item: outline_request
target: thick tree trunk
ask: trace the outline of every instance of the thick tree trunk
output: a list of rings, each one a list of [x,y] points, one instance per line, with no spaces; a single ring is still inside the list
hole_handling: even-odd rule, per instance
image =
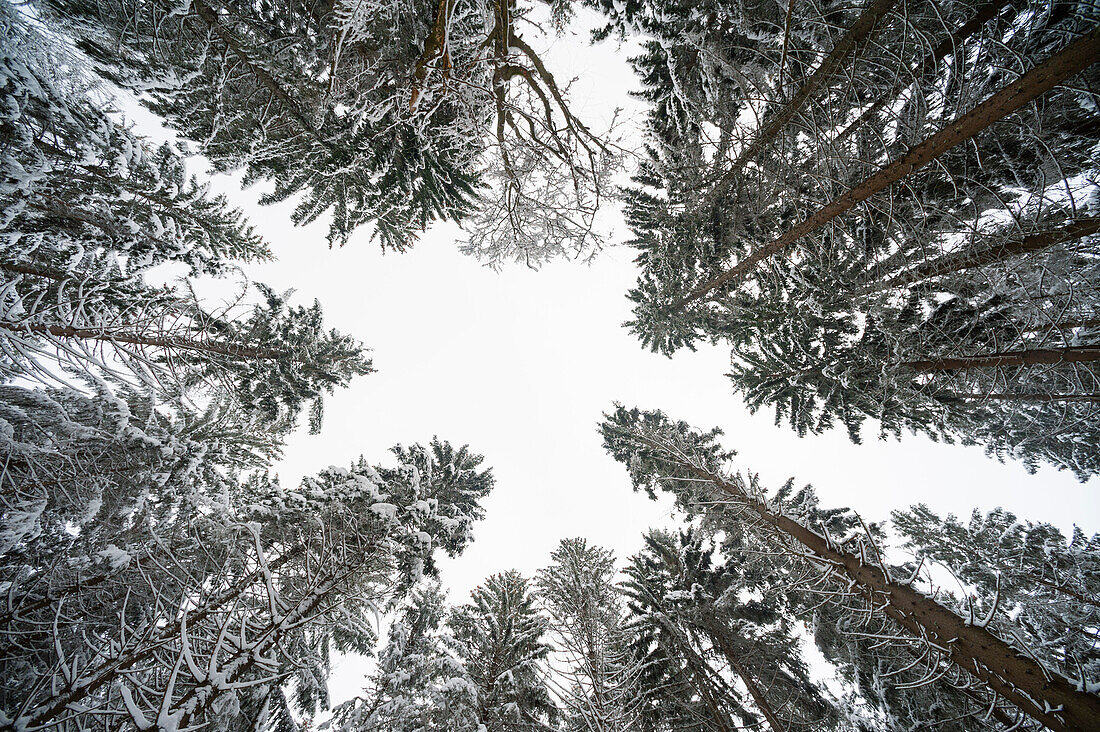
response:
[[[1043,349],[1036,349],[970,356],[947,357],[916,360],[905,362],[899,365],[909,370],[919,372],[939,372],[983,368],[1069,363],[1086,363],[1100,360],[1100,347],[1095,346],[1074,347]]]
[[[957,666],[1018,707],[1030,717],[1058,732],[1094,732],[1100,729],[1100,696],[1082,691],[1071,680],[1045,668],[983,627],[971,623],[910,586],[897,583],[879,567],[867,563],[863,557],[841,550],[823,536],[780,514],[773,512],[769,506],[750,495],[738,484],[690,463],[668,446],[643,437],[647,444],[668,452],[700,478],[710,482],[750,510],[777,532],[801,544],[808,554],[846,576],[854,589],[862,593],[869,603],[917,638],[925,639],[939,649]]]
[[[35,324],[23,324],[0,321],[0,329],[16,333],[31,333],[83,340],[95,340],[110,343],[120,343],[159,348],[168,348],[207,354],[215,354],[239,359],[254,360],[272,360],[292,357],[287,351],[215,342],[204,342],[189,338],[145,336],[131,333],[109,331],[105,329],[89,328],[78,328],[70,326]]]
[[[1100,56],[1100,28],[1096,28],[1088,35],[1076,41],[1054,56],[1039,64],[980,104],[876,173],[823,207],[807,219],[773,241],[761,247],[726,271],[705,281],[664,308],[665,312],[675,311],[703,297],[712,291],[751,272],[760,262],[773,256],[894,183],[934,160],[947,151],[973,137],[1004,117],[1018,110],[1068,78],[1092,65]]]
[[[1057,229],[1029,234],[1011,239],[997,246],[978,247],[956,252],[922,263],[870,288],[864,292],[876,292],[888,289],[904,287],[927,279],[968,269],[980,267],[1014,257],[1039,251],[1064,242],[1080,239],[1100,231],[1100,218],[1085,218],[1070,222]]]
[[[443,63],[442,67],[444,78],[448,78],[451,70],[451,62],[448,49],[448,28],[454,0],[439,0],[436,16],[430,32],[424,43],[423,51],[415,65],[413,73],[413,81],[409,104],[410,111],[416,110],[422,88],[431,70],[431,64],[438,58],[442,58]]]
[[[871,34],[879,20],[897,4],[898,0],[871,0],[851,27],[791,99],[765,121],[757,131],[752,141],[743,148],[718,183],[710,196],[725,191],[746,165],[753,160],[798,113],[816,93],[827,85],[846,58]]]

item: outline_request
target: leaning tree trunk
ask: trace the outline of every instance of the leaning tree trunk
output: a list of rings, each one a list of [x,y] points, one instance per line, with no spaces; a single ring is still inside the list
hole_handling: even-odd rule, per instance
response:
[[[915,67],[911,70],[909,76],[899,76],[898,80],[892,87],[882,94],[862,113],[834,138],[827,145],[832,146],[841,144],[909,86],[913,81],[934,70],[946,56],[957,54],[960,45],[977,32],[989,21],[996,17],[1010,2],[1010,0],[993,0],[978,11],[975,16],[959,28],[935,48]]]
[[[72,326],[14,323],[7,321],[0,321],[0,329],[15,333],[31,333],[67,339],[92,340],[156,348],[164,348],[250,360],[272,360],[291,357],[288,351],[213,341],[204,341],[191,338],[168,336],[147,336],[135,333],[115,332],[105,328],[79,328]]]
[[[1069,363],[1086,363],[1100,360],[1100,347],[1095,346],[1074,347],[1043,349],[1035,349],[969,356],[946,357],[908,361],[900,364],[903,369],[924,373],[931,373],[970,369]]]
[[[756,706],[766,719],[773,732],[784,732],[788,727],[782,724],[756,680],[749,671],[745,668],[736,654],[722,635],[720,630],[704,626],[704,629],[724,655],[731,669],[741,680],[745,685]]]
[[[739,482],[731,482],[705,468],[697,466],[673,447],[639,435],[645,444],[673,455],[674,460],[701,479],[712,484],[754,513],[777,533],[800,544],[808,555],[842,573],[870,604],[917,638],[922,638],[943,652],[950,661],[1037,721],[1058,732],[1100,732],[1100,696],[1080,690],[1070,679],[1044,667],[979,624],[972,623],[908,585],[896,582],[879,567],[866,562],[865,558],[843,550],[824,537],[782,514],[774,512],[766,503],[749,494]]]
[[[1090,217],[1072,221],[1059,228],[1011,238],[998,245],[972,247],[921,263],[863,291],[867,293],[903,287],[928,279],[1006,260],[1010,258],[1043,250],[1055,245],[1084,238],[1100,231],[1100,217]]]
[[[71,684],[56,693],[45,703],[25,715],[0,725],[0,732],[15,732],[26,729],[51,727],[65,713],[83,710],[82,701],[100,689],[120,681],[133,668],[152,658],[160,650],[179,638],[182,626],[178,619],[160,628],[135,649],[114,658],[107,657],[96,667],[91,669],[81,668],[83,674],[78,683]],[[200,622],[238,599],[264,577],[264,568],[257,568],[189,614],[187,622],[194,623]],[[273,571],[305,553],[305,547],[299,544],[265,566],[267,572]]]
[[[743,168],[756,157],[799,112],[814,95],[829,83],[845,59],[871,34],[880,18],[896,5],[899,0],[871,0],[855,22],[792,98],[773,115],[769,117],[757,131],[753,139],[740,152],[709,195],[713,197],[726,190]]]
[[[1100,56],[1100,26],[1003,88],[992,96],[873,175],[824,206],[808,218],[773,241],[761,247],[726,271],[701,283],[686,294],[663,308],[664,313],[674,312],[750,272],[762,261],[775,255],[867,199],[936,159],[944,153],[978,134],[1002,118],[1020,109],[1066,79],[1091,66]]]

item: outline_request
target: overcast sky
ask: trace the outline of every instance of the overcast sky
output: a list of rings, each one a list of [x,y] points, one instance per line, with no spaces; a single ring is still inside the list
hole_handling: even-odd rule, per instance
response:
[[[475,527],[475,541],[460,559],[442,561],[443,580],[457,603],[488,574],[515,567],[529,576],[543,566],[560,538],[579,536],[614,550],[620,559],[636,551],[646,527],[669,524],[669,508],[632,492],[625,470],[603,453],[595,425],[613,402],[659,409],[702,428],[721,426],[742,467],[759,472],[767,485],[777,486],[790,476],[815,485],[825,506],[849,505],[870,520],[885,519],[891,509],[923,501],[937,511],[961,513],[1001,506],[1025,518],[1052,522],[1068,532],[1075,523],[1090,533],[1100,528],[1095,479],[1082,486],[1068,473],[1046,469],[1029,476],[1018,463],[1002,464],[986,457],[980,448],[938,445],[920,437],[880,443],[869,429],[865,445],[851,445],[843,431],[800,439],[786,426],[775,427],[771,412],[750,416],[728,385],[728,350],[711,347],[666,358],[645,351],[621,325],[631,314],[625,295],[636,279],[630,249],[610,247],[591,266],[561,261],[536,273],[516,265],[496,274],[456,251],[457,228],[446,225],[432,227],[409,254],[382,254],[364,230],[342,249],[326,248],[326,223],[295,229],[289,219],[290,206],[256,207],[256,191],[240,191],[224,177],[215,184],[241,206],[271,244],[279,261],[247,269],[250,276],[280,289],[295,288],[301,301],[321,300],[328,324],[356,336],[372,349],[378,371],[328,399],[322,434],[294,436],[277,471],[287,485],[330,464],[344,466],[361,454],[382,463],[389,445],[430,440],[433,434],[484,454],[497,479],[496,491],[485,501],[486,519]],[[598,119],[617,106],[627,108],[627,123],[638,123],[637,106],[626,94],[635,85],[624,50],[609,42],[590,49],[584,36],[557,40],[547,59],[560,79],[583,74],[573,90],[581,115]],[[361,668],[344,665],[333,680],[335,702],[362,686]],[[620,242],[628,236],[620,226],[614,237]]]

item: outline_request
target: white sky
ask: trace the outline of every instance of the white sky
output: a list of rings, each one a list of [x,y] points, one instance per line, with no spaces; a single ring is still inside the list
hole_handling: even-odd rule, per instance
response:
[[[825,506],[849,505],[870,520],[885,519],[891,509],[923,501],[940,513],[1001,506],[1031,520],[1048,521],[1069,532],[1075,523],[1090,533],[1100,530],[1096,478],[1082,486],[1070,474],[1046,469],[1029,476],[1018,463],[1002,464],[986,457],[980,448],[938,445],[919,437],[880,443],[868,429],[864,446],[851,445],[843,431],[800,439],[786,426],[775,427],[771,412],[750,416],[725,379],[729,353],[720,347],[680,353],[670,359],[647,352],[620,324],[631,316],[625,294],[636,279],[631,249],[611,248],[589,266],[562,261],[535,272],[516,266],[496,274],[456,251],[457,228],[447,225],[433,227],[409,254],[382,254],[364,230],[342,249],[327,249],[325,222],[297,229],[290,222],[291,205],[258,207],[255,191],[240,191],[230,179],[215,184],[243,208],[274,249],[278,262],[246,268],[250,277],[280,289],[295,288],[301,301],[321,300],[328,325],[354,335],[372,348],[378,373],[362,378],[327,400],[324,429],[319,436],[296,435],[277,469],[286,485],[329,465],[345,466],[362,453],[372,462],[388,462],[387,448],[396,443],[426,442],[436,435],[484,454],[496,477],[497,488],[484,504],[488,517],[475,527],[475,541],[461,558],[441,562],[444,583],[457,603],[488,574],[515,567],[529,576],[541,568],[560,539],[577,535],[614,550],[620,560],[639,549],[644,529],[669,523],[668,503],[658,504],[632,492],[625,470],[603,452],[595,425],[614,401],[663,410],[698,427],[722,426],[743,467],[759,472],[766,485],[777,487],[790,475],[815,485]],[[640,123],[637,104],[626,95],[635,85],[625,52],[611,42],[591,49],[585,36],[557,40],[546,60],[560,80],[582,74],[573,91],[582,119],[606,117],[615,106],[628,109],[627,122]],[[362,687],[361,664],[339,665],[332,683],[335,703]],[[613,241],[623,241],[628,233],[620,226]]]

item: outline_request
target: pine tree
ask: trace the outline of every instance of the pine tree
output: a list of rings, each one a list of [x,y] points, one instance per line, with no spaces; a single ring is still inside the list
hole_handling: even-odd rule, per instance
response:
[[[658,488],[674,493],[678,504],[691,514],[709,514],[719,526],[732,526],[752,535],[788,568],[796,593],[818,595],[839,616],[830,623],[832,632],[880,640],[875,683],[897,693],[911,684],[954,699],[949,706],[958,706],[959,694],[974,694],[976,707],[967,716],[980,719],[998,706],[995,696],[1012,703],[1019,711],[997,712],[1008,719],[1021,713],[1052,729],[1095,729],[1100,700],[1083,686],[1084,680],[1060,675],[1036,657],[1044,650],[1014,639],[1011,619],[996,614],[996,606],[982,617],[972,606],[962,615],[951,600],[939,601],[914,586],[918,570],[888,566],[883,557],[879,530],[848,521],[845,533],[837,537],[825,524],[816,530],[798,519],[804,514],[813,521],[816,508],[805,496],[793,507],[784,505],[783,496],[770,497],[753,480],[724,472],[723,465],[732,456],[717,442],[718,430],[703,434],[658,412],[641,412],[620,407],[601,424],[607,450],[628,467],[634,485],[653,495]],[[899,674],[916,673],[920,678],[903,684]],[[864,653],[876,650],[862,643]],[[951,685],[961,686],[964,691],[954,692]],[[912,576],[903,581],[907,569]]]
[[[386,647],[380,652],[377,671],[373,674],[371,686],[364,696],[345,703],[335,710],[336,728],[349,731],[426,732],[430,730],[462,732],[476,732],[477,690],[460,661],[448,650],[448,640],[444,637],[445,595],[437,583],[427,583],[414,590],[407,604],[391,626]]]
[[[629,636],[624,625],[626,618],[621,588],[615,583],[616,567],[612,552],[589,544],[582,538],[562,540],[551,556],[552,563],[540,572],[536,580],[540,599],[550,620],[550,632],[556,654],[563,658],[554,676],[563,679],[556,691],[564,710],[565,729],[578,731],[599,730],[615,731],[632,729],[637,713],[637,669],[631,662],[629,654]]]
[[[559,712],[552,699],[545,678],[545,664],[551,648],[543,639],[549,622],[539,611],[529,582],[515,570],[490,576],[471,593],[471,602],[456,608],[447,621],[453,635],[455,653],[462,661],[477,691],[477,724],[489,732],[515,732],[532,729],[544,729],[556,723]]]
[[[865,419],[880,420],[882,435],[915,430],[939,439],[981,444],[993,455],[1073,470],[1083,480],[1097,471],[1094,455],[1078,446],[1095,442],[1096,349],[1093,329],[1059,324],[1091,322],[1096,308],[1095,113],[1087,90],[1095,73],[1097,10],[1094,3],[930,3],[846,5],[651,2],[597,3],[610,17],[606,33],[640,34],[647,45],[634,64],[650,106],[646,155],[627,194],[626,212],[641,268],[631,329],[651,348],[668,354],[707,339],[733,346],[733,383],[753,410],[767,404],[802,433],[843,424],[855,440]]]
[[[131,557],[132,572],[107,590],[115,593],[98,634],[81,633],[82,618],[71,618],[61,598],[48,609],[57,620],[42,631],[50,636],[34,656],[5,660],[5,677],[19,680],[5,687],[3,729],[43,724],[81,728],[93,719],[182,728],[207,722],[218,728],[284,729],[295,723],[290,708],[309,717],[329,701],[325,682],[332,653],[368,652],[375,641],[370,620],[379,607],[399,601],[424,574],[434,575],[433,548],[458,553],[466,540],[465,530],[481,513],[478,502],[492,488],[491,474],[477,469],[481,457],[436,441],[431,447],[395,448],[395,454],[415,456],[412,463],[382,470],[361,461],[351,471],[331,467],[292,492],[261,476],[240,486],[239,498],[178,514],[170,524],[149,526],[145,537],[150,559]],[[149,599],[132,603],[127,599],[135,591]],[[294,698],[286,697],[287,683],[293,680]],[[433,455],[447,456],[445,464],[435,463]]]

